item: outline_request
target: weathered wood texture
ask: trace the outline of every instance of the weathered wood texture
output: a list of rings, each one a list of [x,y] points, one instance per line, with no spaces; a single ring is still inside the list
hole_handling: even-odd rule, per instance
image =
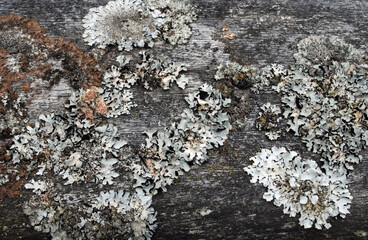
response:
[[[183,96],[201,83],[206,82],[213,83],[213,76],[217,66],[220,62],[231,59],[243,59],[250,63],[261,66],[272,63],[289,64],[293,62],[293,57],[298,41],[311,34],[330,34],[341,38],[365,51],[368,46],[368,2],[348,0],[330,1],[321,0],[293,1],[280,0],[276,1],[197,0],[192,2],[198,6],[199,19],[192,25],[194,33],[189,44],[175,47],[165,44],[158,44],[155,51],[169,56],[176,61],[182,61],[188,65],[188,73],[193,79],[188,89],[181,91],[175,88],[169,91],[157,90],[143,94],[141,90],[134,90],[139,106],[132,112],[132,116],[125,116],[113,121],[119,125],[120,134],[137,146],[144,141],[143,131],[149,128],[166,126],[177,117],[185,106]],[[260,148],[267,148],[274,145],[287,146],[292,150],[298,150],[302,156],[318,157],[307,153],[300,140],[290,135],[283,136],[278,142],[268,141],[262,132],[255,129],[255,120],[260,105],[268,101],[275,103],[279,101],[276,93],[265,91],[258,95],[250,94],[253,110],[247,117],[246,128],[230,133],[230,142],[219,151],[212,151],[210,160],[201,166],[195,166],[192,170],[169,187],[166,193],[161,192],[154,197],[154,206],[158,213],[158,227],[153,239],[363,239],[364,231],[368,234],[368,154],[364,153],[364,160],[349,176],[350,190],[354,198],[350,214],[344,219],[331,219],[332,228],[327,230],[304,229],[298,225],[298,218],[291,218],[283,214],[281,209],[261,199],[265,189],[258,184],[250,184],[249,178],[242,169],[249,164],[247,160]],[[108,0],[0,0],[0,14],[17,13],[38,20],[50,36],[61,36],[76,43],[83,50],[90,51],[83,42],[81,20],[86,14],[89,8],[105,4]],[[21,204],[26,195],[18,199],[0,201],[0,239],[47,239],[48,235],[42,234],[34,231],[21,211]],[[47,93],[30,107],[33,117],[41,111],[60,108],[62,102],[68,95],[68,88],[62,84],[51,93]],[[225,23],[236,36],[234,40],[221,40],[221,28]],[[212,210],[210,214],[202,217],[201,210]]]

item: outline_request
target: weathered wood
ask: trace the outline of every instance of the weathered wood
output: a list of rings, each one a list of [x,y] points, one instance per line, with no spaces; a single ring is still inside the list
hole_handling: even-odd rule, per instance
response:
[[[213,83],[213,76],[219,63],[231,59],[242,60],[260,66],[273,63],[277,63],[286,65],[292,63],[297,41],[311,34],[331,34],[347,41],[363,51],[367,49],[368,2],[347,0],[331,1],[314,0],[306,1],[272,1],[198,0],[192,2],[199,7],[199,19],[192,26],[194,34],[188,44],[174,47],[167,44],[158,44],[155,51],[169,56],[176,61],[181,61],[188,65],[188,73],[193,79],[188,89],[182,91],[175,88],[169,91],[157,90],[143,94],[141,89],[135,90],[139,107],[133,110],[131,116],[120,117],[112,122],[118,125],[122,136],[136,146],[144,142],[143,130],[156,127],[162,128],[174,120],[185,106],[183,99],[184,95],[203,82]],[[332,228],[327,230],[304,229],[299,226],[297,218],[291,218],[283,214],[281,209],[261,199],[265,189],[258,184],[250,184],[249,178],[242,169],[249,164],[247,160],[259,149],[274,146],[287,146],[291,149],[299,151],[302,156],[318,157],[308,153],[299,139],[290,135],[286,135],[276,142],[268,141],[262,132],[255,129],[255,120],[259,106],[268,101],[275,103],[279,101],[277,94],[270,92],[262,92],[258,95],[250,94],[253,110],[247,117],[247,124],[243,129],[231,132],[228,144],[220,149],[212,152],[209,161],[201,166],[197,166],[169,187],[166,193],[161,192],[154,197],[154,207],[158,212],[158,227],[153,239],[357,239],[368,232],[368,154],[364,153],[364,161],[349,174],[350,190],[354,198],[350,214],[344,219],[331,220]],[[75,43],[86,52],[90,50],[83,42],[81,20],[87,13],[89,8],[106,4],[108,0],[0,0],[0,14],[17,13],[38,20],[50,36],[60,36]],[[22,201],[28,196],[25,192],[20,198],[0,201],[0,239],[48,239],[48,235],[33,231],[21,209]],[[47,104],[40,105],[43,100],[34,103],[30,108],[30,112],[34,118],[39,112],[59,108],[68,95],[68,86],[62,84],[54,90],[53,97]],[[230,28],[229,32],[235,33],[235,40],[221,40],[221,29],[224,24]],[[208,215],[202,214],[207,210],[211,211]]]

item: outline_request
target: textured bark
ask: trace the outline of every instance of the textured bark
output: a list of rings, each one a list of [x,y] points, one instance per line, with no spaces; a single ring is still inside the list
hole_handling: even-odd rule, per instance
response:
[[[193,35],[188,45],[171,46],[167,44],[156,44],[154,51],[169,56],[175,61],[180,61],[188,65],[188,74],[193,80],[185,91],[176,88],[166,91],[159,89],[145,93],[140,89],[134,89],[138,106],[131,114],[111,121],[118,125],[121,135],[133,145],[138,146],[144,141],[143,131],[152,128],[162,128],[168,125],[178,117],[185,105],[184,96],[205,81],[215,85],[213,78],[218,63],[228,60],[235,60],[262,66],[273,63],[288,65],[294,62],[293,57],[298,41],[311,34],[328,34],[336,36],[354,45],[364,51],[368,48],[368,2],[348,0],[273,1],[198,0],[193,2],[198,8],[198,20],[192,25]],[[344,219],[331,219],[332,228],[326,230],[304,229],[298,225],[298,219],[283,214],[281,209],[261,198],[266,189],[258,184],[252,184],[242,168],[249,164],[248,159],[261,148],[268,148],[272,146],[287,146],[291,150],[299,151],[302,156],[308,156],[315,160],[319,157],[307,152],[304,146],[299,139],[288,133],[276,142],[268,141],[263,132],[255,129],[255,121],[260,106],[268,101],[276,104],[280,98],[275,92],[265,91],[258,94],[249,94],[253,108],[247,117],[247,125],[240,130],[232,131],[227,145],[218,150],[212,151],[208,162],[200,166],[194,166],[192,170],[169,187],[167,193],[161,192],[154,197],[154,207],[158,212],[158,227],[153,239],[359,239],[368,234],[368,153],[363,153],[364,159],[349,175],[350,190],[354,198],[351,208],[351,213]],[[91,51],[83,42],[81,20],[87,13],[89,8],[106,4],[108,0],[0,0],[0,14],[16,13],[35,19],[45,28],[48,35],[56,37],[60,36],[75,43],[86,52]],[[0,204],[0,239],[49,239],[48,235],[34,231],[21,209],[22,203],[30,194],[25,191],[19,198],[3,200]],[[39,113],[59,109],[69,94],[71,88],[65,83],[61,82],[52,92],[39,97],[29,108],[29,115],[34,119]],[[223,25],[229,27],[228,33],[236,33],[233,40],[221,38]],[[110,61],[106,57],[105,64]],[[208,215],[202,214],[207,210]]]

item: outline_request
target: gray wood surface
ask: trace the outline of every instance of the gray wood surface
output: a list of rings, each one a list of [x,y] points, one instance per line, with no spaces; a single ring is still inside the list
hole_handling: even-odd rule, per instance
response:
[[[294,1],[280,0],[276,1],[198,0],[193,2],[198,8],[198,20],[192,25],[193,35],[188,45],[172,46],[162,43],[155,45],[155,52],[169,56],[176,61],[181,61],[188,65],[188,74],[193,79],[185,91],[174,88],[168,92],[159,89],[143,94],[141,89],[134,89],[139,107],[132,111],[132,116],[123,116],[113,121],[119,128],[120,133],[132,144],[137,146],[144,142],[143,131],[150,128],[163,128],[178,117],[185,104],[183,97],[203,82],[214,83],[213,77],[219,62],[234,59],[261,66],[276,63],[287,65],[293,63],[293,57],[298,41],[311,34],[332,34],[354,45],[365,52],[368,46],[368,1],[338,0],[334,1],[320,0]],[[218,150],[212,151],[208,162],[200,166],[194,166],[191,171],[177,180],[165,193],[161,192],[154,197],[154,207],[158,212],[158,227],[153,239],[368,239],[368,154],[364,152],[364,161],[348,176],[350,183],[350,190],[354,198],[351,208],[351,213],[344,219],[331,219],[332,228],[326,230],[304,229],[298,225],[298,218],[292,218],[283,214],[281,209],[262,199],[265,189],[258,184],[252,184],[242,168],[249,164],[248,159],[260,149],[276,145],[299,151],[302,156],[317,157],[308,153],[299,139],[287,134],[276,142],[268,141],[264,134],[255,128],[255,120],[260,106],[268,101],[278,103],[279,96],[271,91],[264,91],[257,95],[244,92],[249,95],[253,109],[247,117],[247,124],[242,130],[232,131],[227,145]],[[74,42],[85,51],[91,51],[83,42],[81,20],[87,13],[89,8],[106,4],[108,0],[0,0],[0,14],[18,13],[38,20],[50,36],[61,37]],[[47,239],[48,235],[34,231],[21,210],[22,201],[27,198],[28,193],[23,193],[20,198],[3,200],[0,204],[0,239]],[[40,100],[33,103],[29,112],[34,118],[40,112],[59,108],[68,95],[68,86],[61,84],[50,100]],[[223,25],[229,26],[231,33],[235,33],[235,39],[229,40],[221,39]],[[211,210],[210,214],[203,216],[203,210]]]

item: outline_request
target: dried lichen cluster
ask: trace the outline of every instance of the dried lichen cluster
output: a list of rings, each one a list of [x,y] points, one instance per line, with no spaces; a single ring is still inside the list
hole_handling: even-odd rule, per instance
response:
[[[231,100],[231,106],[225,110],[229,115],[231,124],[236,128],[241,128],[245,123],[245,115],[251,111],[251,106],[247,92],[249,90],[254,93],[257,93],[268,86],[273,82],[277,82],[286,71],[282,65],[274,64],[261,68],[251,65],[241,65],[235,62],[226,62],[221,64],[217,67],[217,71],[214,77],[215,80],[219,82],[216,87],[225,97],[229,97]],[[271,137],[276,138],[278,133],[274,132],[270,132]]]

